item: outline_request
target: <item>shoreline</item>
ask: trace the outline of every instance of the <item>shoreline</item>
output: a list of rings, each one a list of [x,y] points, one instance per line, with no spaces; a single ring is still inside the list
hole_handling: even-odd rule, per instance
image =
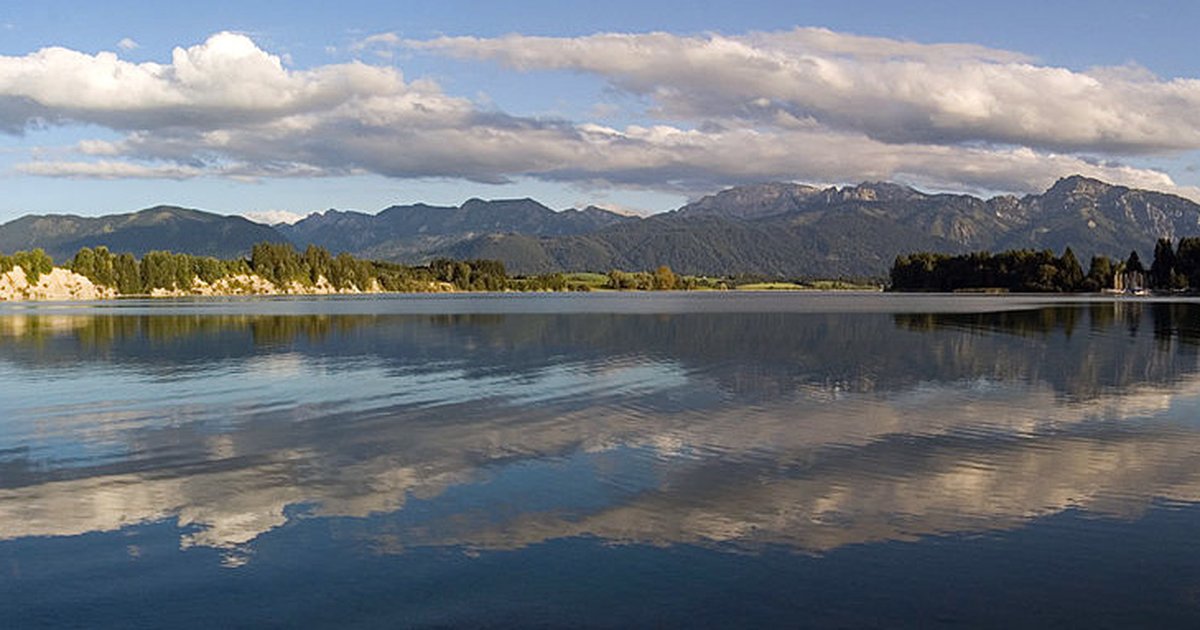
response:
[[[720,290],[708,288],[660,290],[593,288],[586,290],[526,290],[506,289],[498,291],[464,290],[446,282],[433,281],[422,291],[387,291],[374,282],[365,291],[353,286],[338,289],[321,276],[317,283],[305,284],[295,281],[282,287],[256,274],[241,274],[221,278],[209,284],[194,276],[192,285],[186,289],[156,289],[149,293],[119,294],[114,288],[96,284],[81,274],[59,267],[40,275],[36,283],[30,283],[22,267],[18,266],[0,275],[0,303],[63,303],[128,301],[143,300],[151,301],[190,298],[286,298],[326,296],[388,296],[448,294],[465,295],[492,294],[537,295],[552,293],[587,294],[706,294],[710,293],[752,295],[836,294],[847,295],[884,295],[965,299],[1006,300],[1107,303],[1127,301],[1174,301],[1200,298],[1198,293],[1151,293],[1146,295],[1108,292],[1086,293],[1025,293],[978,291],[937,292],[917,291],[899,291],[861,286],[838,286],[834,281],[814,281],[814,287],[791,283],[760,283]]]
[[[40,273],[36,282],[31,282],[23,267],[16,266],[0,275],[0,303],[104,301],[130,299],[162,299],[196,297],[256,297],[381,294],[386,293],[375,281],[365,291],[356,287],[336,288],[323,277],[309,286],[293,280],[288,286],[281,287],[257,274],[240,274],[221,278],[210,284],[194,276],[190,288],[154,289],[150,293],[120,294],[115,288],[94,283],[87,277],[65,268],[55,266],[49,273]],[[444,282],[430,282],[427,293],[446,293],[460,291],[452,285]]]
[[[322,274],[315,282],[307,283],[293,280],[283,286],[252,272],[223,276],[209,283],[193,274],[190,287],[156,288],[148,293],[121,293],[114,287],[97,284],[86,276],[60,266],[39,274],[36,282],[31,282],[25,270],[20,265],[0,274],[0,302],[59,302],[202,297],[267,297],[339,295],[427,294],[450,293],[579,293],[583,292],[644,293],[662,292],[675,293],[728,292],[753,293],[794,293],[855,292],[880,293],[885,289],[878,285],[865,285],[833,280],[818,280],[807,282],[763,282],[737,286],[702,286],[667,288],[615,288],[593,285],[565,284],[561,287],[525,288],[518,283],[529,282],[525,277],[510,278],[505,282],[516,282],[519,288],[509,287],[497,290],[464,289],[444,280],[428,280],[407,291],[396,291],[383,288],[378,279],[373,279],[365,290],[356,286],[336,287]]]
[[[707,300],[745,299],[788,300],[808,297],[820,300],[838,298],[855,302],[866,300],[894,303],[904,312],[923,312],[932,303],[934,312],[944,308],[936,304],[968,307],[973,311],[991,304],[1003,310],[1059,304],[1097,304],[1200,303],[1200,295],[1144,295],[1020,293],[988,294],[886,292],[865,290],[812,290],[798,291],[762,290],[669,290],[661,291],[600,289],[591,291],[513,290],[489,291],[479,290],[427,291],[372,291],[236,294],[121,295],[99,298],[83,298],[0,300],[0,310],[31,308],[42,306],[67,308],[126,304],[151,307],[158,305],[166,307],[211,304],[283,303],[330,299],[348,303],[375,298],[453,301],[480,298],[521,300],[525,299],[578,298],[597,300],[624,298]],[[911,311],[914,303],[930,303]]]

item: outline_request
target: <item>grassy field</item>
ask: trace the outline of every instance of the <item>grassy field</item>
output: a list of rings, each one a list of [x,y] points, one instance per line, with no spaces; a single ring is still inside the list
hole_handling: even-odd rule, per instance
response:
[[[589,290],[605,289],[610,279],[606,274],[579,272],[564,274],[569,287],[576,290],[580,288],[585,287]]]

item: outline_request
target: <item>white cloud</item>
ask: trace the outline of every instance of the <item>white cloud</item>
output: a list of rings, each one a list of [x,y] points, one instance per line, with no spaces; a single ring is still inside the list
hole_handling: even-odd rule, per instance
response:
[[[189,165],[170,162],[147,163],[107,159],[92,161],[41,160],[16,165],[16,170],[29,175],[83,179],[170,179],[181,180],[202,177],[226,177],[243,181],[253,181],[266,177],[320,177],[329,174],[309,165],[281,163],[261,164],[236,163]]]
[[[119,129],[154,129],[165,127],[218,128],[233,124],[268,121],[303,112],[327,110],[363,97],[404,95],[408,89],[398,71],[356,63],[326,66],[307,72],[286,71],[280,57],[263,52],[247,36],[225,32],[214,35],[202,44],[173,50],[171,65],[126,62],[109,52],[90,55],[62,48],[47,48],[22,57],[0,56],[0,124],[14,130],[44,122],[73,122],[92,123]]]
[[[393,33],[381,33],[368,36],[353,42],[348,46],[349,51],[356,53],[370,50],[374,56],[387,60],[391,60],[394,56],[393,50],[402,43],[401,37]]]
[[[103,160],[90,162],[54,161],[39,161],[17,165],[17,170],[26,174],[53,177],[105,179],[187,179],[205,174],[202,169],[177,165],[149,165],[118,161]]]
[[[108,141],[95,139],[84,139],[77,144],[77,149],[79,153],[92,156],[112,156],[119,155],[123,149],[121,143],[116,143]]]
[[[139,43],[129,37],[125,37],[117,43],[117,47],[123,50],[128,51],[134,50],[140,47]]]
[[[1053,148],[1080,143],[1142,151],[1200,144],[1200,107],[1163,120],[1147,114],[1140,125],[1129,121],[1134,107],[1115,97],[1143,87],[1146,113],[1191,104],[1200,81],[1162,82],[1132,68],[1080,74],[1033,65],[1021,55],[969,45],[927,45],[805,29],[747,36],[601,35],[575,39],[509,37],[491,40],[455,38],[412,44],[459,55],[499,59],[519,68],[564,68],[599,73],[621,89],[650,95],[662,112],[650,125],[622,127],[509,115],[445,93],[432,80],[407,81],[397,69],[356,62],[293,70],[244,35],[222,32],[195,46],[175,49],[169,64],[126,62],[113,53],[88,54],[52,47],[19,57],[0,56],[0,127],[16,133],[34,126],[92,124],[121,132],[118,141],[86,139],[76,145],[77,158],[33,161],[16,167],[23,173],[50,177],[129,178],[227,177],[240,179],[334,176],[369,173],[399,178],[442,177],[496,183],[517,177],[696,193],[733,184],[771,180],[835,183],[892,178],[946,190],[1034,192],[1065,175],[1080,173],[1114,182],[1200,197],[1200,191],[1178,188],[1166,174]],[[395,46],[395,34],[372,35],[355,45]],[[1109,100],[1073,100],[1072,84]],[[1174,101],[1161,94],[1175,89]]]
[[[400,37],[394,33],[381,33],[368,36],[354,42],[350,45],[351,50],[362,50],[374,46],[398,46],[402,41]]]
[[[305,215],[284,210],[268,210],[264,211],[256,211],[246,212],[241,215],[252,221],[269,225],[276,225],[282,223],[293,224],[305,218]]]
[[[573,38],[510,36],[495,38],[452,37],[406,42],[411,47],[467,58],[495,60],[518,70],[569,70],[599,75],[617,89],[652,97],[664,115],[680,119],[733,118],[773,124],[783,117],[865,134],[888,143],[954,143],[976,141],[1018,145],[1044,149],[1136,153],[1200,148],[1200,79],[1161,80],[1143,71],[1100,69],[1083,72],[1035,64],[1019,54],[970,45],[930,45],[841,34],[822,29],[801,28],[792,31],[732,37],[715,34],[687,37],[664,33],[636,34],[603,34]]]
[[[619,215],[635,217],[646,216],[653,212],[644,208],[637,208],[617,203],[603,201],[595,202],[588,200],[580,200],[575,203],[575,209],[582,209],[591,206],[605,210]]]
[[[996,149],[933,145],[890,145],[856,134],[819,130],[786,130],[767,133],[744,129],[697,131],[668,126],[613,128],[528,123],[520,120],[487,121],[465,115],[462,125],[392,126],[386,116],[372,126],[356,120],[357,133],[348,133],[346,119],[313,117],[302,124],[266,125],[233,133],[140,134],[123,141],[126,154],[174,164],[205,155],[236,156],[238,162],[203,164],[199,167],[148,167],[110,162],[37,162],[24,170],[35,174],[82,177],[179,177],[213,175],[252,177],[306,177],[371,172],[399,178],[448,176],[495,183],[520,174],[555,181],[600,182],[689,192],[719,185],[793,179],[826,183],[896,179],[918,182],[931,187],[983,191],[1038,192],[1062,175],[1080,173],[1115,183],[1174,192],[1200,199],[1198,191],[1177,188],[1169,177],[1157,171],[1092,162],[1072,155],[1038,152],[1024,148]],[[280,155],[290,155],[291,162],[279,162]]]

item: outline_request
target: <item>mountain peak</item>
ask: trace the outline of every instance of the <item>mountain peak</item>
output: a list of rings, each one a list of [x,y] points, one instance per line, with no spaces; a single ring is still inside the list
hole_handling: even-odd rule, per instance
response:
[[[920,192],[907,186],[890,182],[863,182],[853,187],[843,187],[839,192],[843,200],[868,201],[895,201],[912,199],[925,196]]]
[[[769,182],[735,187],[702,198],[679,209],[682,214],[723,216],[744,219],[756,219],[793,211],[799,208],[803,201],[820,193],[820,190],[814,187],[800,184],[777,182]]]
[[[1103,181],[1077,174],[1058,179],[1047,191],[1047,194],[1076,194],[1099,195],[1111,190],[1114,186]]]

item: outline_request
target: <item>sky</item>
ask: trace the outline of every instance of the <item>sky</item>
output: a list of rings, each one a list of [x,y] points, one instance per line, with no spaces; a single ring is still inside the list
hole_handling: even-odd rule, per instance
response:
[[[44,2],[0,5],[0,223],[28,213],[111,214],[167,203],[274,222],[330,208],[375,212],[393,204],[424,202],[454,206],[470,198],[532,197],[558,210],[592,204],[646,214],[665,211],[729,186],[766,181],[837,185],[889,179],[922,189],[983,195],[1036,193],[1074,173],[1200,199],[1200,61],[1194,36],[1200,2],[885,2],[523,1],[155,2]]]

